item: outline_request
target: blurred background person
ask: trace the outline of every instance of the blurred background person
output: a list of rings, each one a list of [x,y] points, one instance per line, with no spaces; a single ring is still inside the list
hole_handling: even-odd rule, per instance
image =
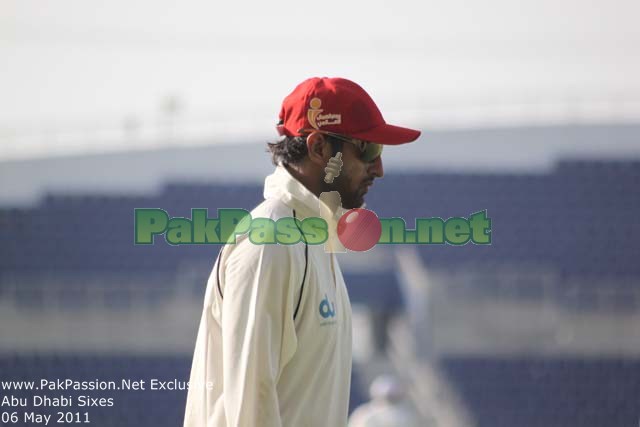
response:
[[[401,382],[394,376],[390,375],[384,375],[376,378],[370,386],[370,402],[364,404],[355,409],[349,420],[349,427],[395,427],[399,426],[408,427],[428,427],[428,424],[423,423],[407,398],[405,388]]]

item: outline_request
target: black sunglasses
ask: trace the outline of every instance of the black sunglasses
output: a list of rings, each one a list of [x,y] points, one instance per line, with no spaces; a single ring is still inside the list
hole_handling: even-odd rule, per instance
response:
[[[305,133],[318,132],[335,138],[342,141],[350,143],[356,146],[360,153],[360,159],[365,162],[374,162],[381,154],[383,149],[383,145],[358,139],[353,138],[343,135],[327,131],[315,129],[300,129],[297,133]]]

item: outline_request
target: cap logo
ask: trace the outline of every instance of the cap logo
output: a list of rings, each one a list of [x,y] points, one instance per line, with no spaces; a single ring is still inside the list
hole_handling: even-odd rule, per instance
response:
[[[337,125],[341,124],[341,114],[332,114],[334,113],[321,114],[324,110],[320,108],[322,104],[321,99],[317,98],[312,98],[310,101],[310,107],[307,113],[307,118],[310,124],[313,128],[318,129],[322,126],[331,125]]]

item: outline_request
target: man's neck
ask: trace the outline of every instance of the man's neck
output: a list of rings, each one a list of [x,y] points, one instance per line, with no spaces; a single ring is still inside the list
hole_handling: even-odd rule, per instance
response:
[[[298,181],[317,197],[319,197],[323,190],[319,182],[315,178],[314,180],[313,174],[308,173],[303,166],[291,165],[284,165],[285,169]]]

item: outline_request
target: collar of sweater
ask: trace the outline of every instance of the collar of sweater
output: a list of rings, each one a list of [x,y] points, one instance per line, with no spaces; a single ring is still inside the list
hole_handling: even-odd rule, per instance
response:
[[[274,173],[266,177],[265,181],[264,194],[265,199],[274,198],[278,199],[296,211],[296,216],[300,219],[304,219],[308,217],[320,217],[320,203],[327,207],[323,202],[290,174],[284,166],[280,165],[275,168]],[[336,215],[340,216],[347,210],[339,206]]]

